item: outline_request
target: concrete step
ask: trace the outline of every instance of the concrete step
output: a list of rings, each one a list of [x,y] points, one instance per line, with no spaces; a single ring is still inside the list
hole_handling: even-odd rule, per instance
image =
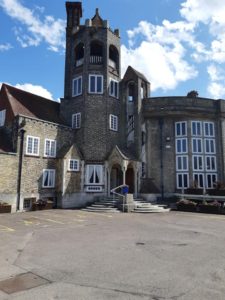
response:
[[[119,213],[120,211],[114,208],[109,209],[105,208],[103,210],[103,208],[101,209],[93,207],[89,206],[91,207],[87,207],[81,210],[84,211],[93,212],[97,212],[104,213],[102,212],[107,213]]]
[[[91,207],[102,208],[107,208],[105,207],[110,208],[115,208],[115,206],[111,205],[105,205],[97,203],[95,205],[95,203],[91,205]]]
[[[135,207],[134,212],[141,213],[158,213],[169,212],[170,210],[171,209],[156,208],[136,208]]]

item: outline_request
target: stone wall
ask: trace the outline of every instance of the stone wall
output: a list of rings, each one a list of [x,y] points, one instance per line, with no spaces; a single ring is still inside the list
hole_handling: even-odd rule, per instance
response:
[[[0,153],[0,168],[1,172],[0,187],[0,202],[6,202],[12,205],[12,211],[14,212],[16,209],[17,188],[18,168],[18,157],[16,154],[12,154]]]

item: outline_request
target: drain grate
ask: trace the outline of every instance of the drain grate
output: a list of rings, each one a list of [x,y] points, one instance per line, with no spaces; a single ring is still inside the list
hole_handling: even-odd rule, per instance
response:
[[[28,272],[29,273],[21,274],[17,275],[12,278],[1,281],[0,282],[0,290],[8,294],[12,294],[17,292],[26,290],[46,284],[50,283],[49,281],[36,275],[32,273]]]

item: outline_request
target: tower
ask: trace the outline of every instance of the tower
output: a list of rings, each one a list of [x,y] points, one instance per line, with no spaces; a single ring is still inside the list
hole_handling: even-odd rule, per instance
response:
[[[120,43],[119,30],[112,31],[109,27],[108,21],[104,20],[100,17],[98,9],[92,19],[87,19],[84,25],[79,24],[82,16],[82,6],[81,2],[66,2],[67,17],[66,40],[65,84],[64,93],[64,97],[61,102],[61,114],[70,126],[74,127],[74,135],[75,141],[80,149],[86,163],[104,162],[104,161],[114,145],[121,145],[121,114],[122,104],[119,97],[120,65]]]

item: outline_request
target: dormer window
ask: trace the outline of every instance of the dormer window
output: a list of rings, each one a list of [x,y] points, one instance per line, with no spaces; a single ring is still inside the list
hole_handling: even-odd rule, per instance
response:
[[[6,110],[1,110],[0,113],[0,127],[4,126],[5,122]]]

